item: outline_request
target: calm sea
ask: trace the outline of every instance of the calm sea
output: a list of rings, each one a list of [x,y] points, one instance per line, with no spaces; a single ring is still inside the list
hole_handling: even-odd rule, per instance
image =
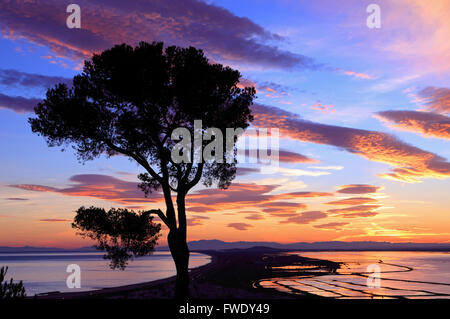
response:
[[[364,251],[362,252],[301,252],[293,253],[306,257],[329,260],[344,263],[335,274],[327,275],[323,269],[306,269],[302,265],[285,267],[288,272],[293,271],[296,267],[300,270],[308,270],[312,275],[273,278],[259,282],[262,287],[275,289],[294,294],[302,294],[306,293],[328,297],[340,298],[450,298],[450,253],[442,252],[394,252],[386,251],[380,252]]]
[[[125,270],[110,270],[109,261],[102,259],[103,253],[99,252],[56,252],[54,253],[0,253],[0,266],[8,266],[7,280],[12,277],[15,281],[22,280],[28,296],[33,296],[34,294],[55,291],[67,292],[82,291],[146,282],[169,277],[175,275],[175,269],[170,252],[155,252],[152,256],[141,257],[131,261]],[[71,264],[76,264],[80,266],[81,272],[81,288],[68,289],[66,282],[67,278],[70,274],[66,272],[67,266]],[[191,253],[189,268],[195,268],[210,262],[210,256],[196,253]]]

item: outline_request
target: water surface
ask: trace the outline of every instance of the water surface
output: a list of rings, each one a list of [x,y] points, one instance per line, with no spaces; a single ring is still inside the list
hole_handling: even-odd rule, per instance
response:
[[[109,261],[102,258],[103,253],[99,252],[57,252],[53,253],[0,253],[0,266],[8,266],[7,280],[12,277],[15,281],[23,280],[27,295],[31,296],[35,294],[56,291],[66,292],[83,291],[147,282],[172,276],[176,273],[170,252],[156,252],[152,255],[138,258],[130,262],[125,270],[110,270]],[[66,280],[70,273],[65,272],[69,264],[78,264],[81,269],[81,288],[75,288],[71,289],[67,287]],[[194,268],[210,262],[210,256],[196,253],[191,253],[189,267]]]
[[[307,275],[296,275],[291,277],[273,278],[259,282],[262,287],[271,288],[281,291],[296,294],[303,294],[307,293],[326,297],[343,298],[450,298],[450,253],[444,252],[396,252],[384,251],[380,252],[364,251],[362,252],[298,252],[294,253],[305,257],[328,260],[343,263],[336,273],[330,274],[324,270],[318,269],[314,275],[314,269]],[[370,280],[368,284],[368,277],[377,278],[372,271],[378,267],[380,271],[379,278],[379,288],[376,281]],[[286,266],[285,271],[303,270],[304,266]],[[372,270],[367,266],[372,265]]]

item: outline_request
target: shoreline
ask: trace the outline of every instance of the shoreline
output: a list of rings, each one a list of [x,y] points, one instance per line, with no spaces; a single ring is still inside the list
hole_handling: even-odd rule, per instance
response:
[[[41,293],[28,298],[47,299],[73,299],[84,298],[107,297],[113,295],[124,293],[128,293],[141,290],[153,289],[157,289],[165,285],[170,285],[174,283],[176,279],[176,275],[172,275],[174,276],[169,277],[146,282],[132,284],[98,289],[86,291],[74,292],[53,292]],[[211,261],[204,265],[191,269],[189,272],[192,277],[192,272],[198,271],[202,271],[205,267],[210,266],[214,266],[214,255],[198,251],[194,251],[211,257]]]
[[[354,296],[353,298],[409,298],[421,294],[425,297],[450,298],[450,292],[445,291],[440,293],[432,287],[441,286],[450,286],[450,282],[446,284],[428,281],[419,281],[408,278],[398,279],[383,275],[382,279],[388,282],[387,286],[383,285],[382,291],[370,290],[366,283],[366,279],[369,273],[359,270],[353,271],[348,268],[348,262],[336,262],[313,256],[307,257],[295,254],[290,250],[271,249],[266,247],[256,247],[249,249],[241,249],[217,251],[213,250],[193,250],[192,252],[208,255],[212,259],[209,263],[190,270],[190,298],[195,299],[321,299],[347,298]],[[174,299],[174,294],[176,276],[147,282],[80,292],[57,292],[37,295],[29,298],[44,299]],[[379,265],[398,268],[380,272],[386,274],[414,271],[413,267],[380,261]],[[431,291],[420,290],[407,286],[412,283],[431,285]],[[393,282],[402,282],[406,285],[395,288]],[[350,277],[359,279],[351,281]]]
[[[208,263],[190,270],[190,297],[195,298],[217,299],[224,298],[271,299],[275,298],[282,299],[296,299],[304,297],[322,298],[305,292],[305,296],[295,295],[261,287],[254,283],[260,280],[276,276],[292,276],[291,273],[285,274],[274,271],[272,267],[288,265],[294,262],[300,262],[318,267],[328,267],[335,270],[339,264],[329,261],[296,256],[286,256],[282,254],[288,250],[266,249],[245,249],[243,250],[217,251],[209,250],[200,250],[192,251],[210,256],[212,260]],[[95,298],[102,299],[117,298],[146,299],[150,298],[159,299],[172,299],[176,276],[147,282],[80,292],[53,292],[43,293],[27,298],[36,299],[90,299]]]

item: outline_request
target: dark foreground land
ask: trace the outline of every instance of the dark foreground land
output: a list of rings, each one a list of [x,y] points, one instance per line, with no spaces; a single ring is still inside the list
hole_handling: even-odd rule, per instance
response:
[[[339,267],[340,263],[285,254],[285,251],[263,247],[241,250],[213,251],[197,251],[211,256],[211,263],[191,270],[190,298],[209,299],[236,298],[247,299],[255,298],[262,299],[290,299],[306,297],[319,297],[312,295],[294,295],[260,287],[258,281],[266,278],[294,276],[296,271],[304,275],[308,275],[308,271],[321,270],[323,274],[334,273]],[[51,293],[37,296],[38,299],[81,299],[85,298],[142,299],[154,298],[171,299],[175,288],[175,276],[170,278],[144,283],[85,292],[67,293]],[[279,267],[294,266],[309,266],[304,270],[285,271]]]

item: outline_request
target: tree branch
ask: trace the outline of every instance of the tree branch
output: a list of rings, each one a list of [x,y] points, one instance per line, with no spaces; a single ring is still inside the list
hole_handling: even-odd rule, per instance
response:
[[[199,182],[202,176],[204,164],[203,162],[202,162],[198,164],[197,170],[195,176],[192,181],[190,181],[187,185],[187,189],[186,193]]]
[[[169,222],[167,218],[161,210],[159,209],[155,210],[155,209],[153,210],[151,210],[147,211],[151,214],[155,214],[158,215],[158,216],[165,224],[167,226],[170,228]]]
[[[113,144],[112,142],[108,140],[104,140],[104,143],[109,147],[114,150],[118,152],[126,155],[133,158],[135,160],[147,170],[151,176],[155,179],[161,184],[162,184],[162,179],[151,167],[147,161],[143,158],[136,154],[134,154],[125,149]]]
[[[193,166],[192,162],[191,162],[187,164],[187,167],[184,175],[181,179],[181,183],[179,184],[184,184],[188,179],[191,172]]]

